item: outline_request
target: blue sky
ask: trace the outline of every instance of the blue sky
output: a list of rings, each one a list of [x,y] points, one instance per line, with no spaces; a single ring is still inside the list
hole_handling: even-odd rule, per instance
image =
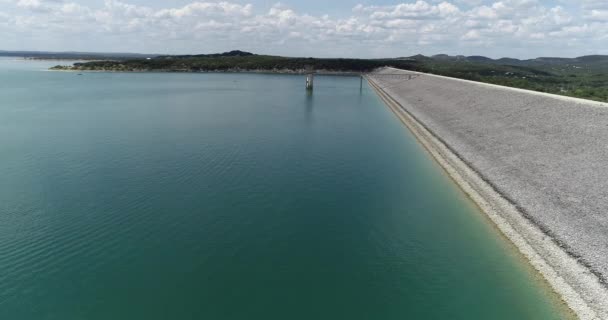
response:
[[[420,53],[430,55],[438,53],[526,58],[542,56],[576,56],[590,54],[608,54],[608,0],[405,0],[397,1],[375,0],[286,0],[281,2],[264,0],[19,0],[0,0],[0,49],[10,50],[97,51],[163,53],[207,53],[239,49],[259,53],[295,56],[352,57],[383,57],[406,56]]]

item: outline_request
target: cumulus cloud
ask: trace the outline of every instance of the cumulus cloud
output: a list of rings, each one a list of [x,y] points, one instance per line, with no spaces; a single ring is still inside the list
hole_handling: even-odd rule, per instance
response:
[[[23,8],[34,11],[47,11],[51,10],[51,8],[50,4],[43,0],[19,0],[15,3],[17,7]]]
[[[298,12],[285,5],[277,4],[266,10],[247,4],[225,1],[196,1],[177,7],[154,8],[130,3],[126,0],[105,0],[101,6],[92,7],[75,0],[16,0],[3,5],[5,14],[0,14],[0,33],[13,35],[12,42],[28,37],[32,41],[45,41],[64,46],[69,42],[73,47],[63,49],[94,50],[119,50],[161,52],[208,52],[235,48],[272,53],[295,55],[354,56],[390,56],[412,54],[417,52],[434,53],[445,51],[449,53],[486,53],[490,55],[540,55],[564,43],[574,48],[579,44],[590,50],[602,48],[602,42],[608,32],[608,6],[605,0],[582,0],[576,8],[548,5],[536,0],[502,0],[491,2],[476,0],[420,0],[385,6],[356,5],[348,15],[337,18],[326,15],[311,15]],[[584,14],[574,14],[574,9]]]
[[[414,3],[404,3],[393,6],[381,7],[359,7],[358,10],[365,12],[365,11],[373,13],[369,16],[373,19],[440,19],[440,18],[459,13],[459,8],[450,3],[446,2],[442,2],[436,5],[430,4],[424,1],[417,1]]]

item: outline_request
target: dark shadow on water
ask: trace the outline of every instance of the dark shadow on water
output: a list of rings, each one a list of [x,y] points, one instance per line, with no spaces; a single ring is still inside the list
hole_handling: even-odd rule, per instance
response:
[[[367,84],[363,82],[367,82],[362,78],[361,78],[359,86],[359,90],[358,101],[360,104],[363,99],[364,93],[364,86]]]
[[[363,91],[363,78],[361,75],[360,80],[360,87],[359,85],[360,91],[359,89],[360,93],[360,97],[362,95]]]
[[[311,90],[306,90],[305,107],[306,119],[306,123],[309,125],[313,123],[314,119],[313,113],[314,99],[313,91]]]

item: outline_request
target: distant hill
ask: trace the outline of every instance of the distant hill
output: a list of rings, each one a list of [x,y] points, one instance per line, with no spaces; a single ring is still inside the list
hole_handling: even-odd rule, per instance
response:
[[[487,64],[521,66],[571,66],[588,67],[592,64],[597,65],[608,68],[608,55],[592,55],[573,58],[547,57],[541,57],[533,59],[527,59],[523,60],[505,57],[498,59],[494,59],[483,56],[452,56],[444,54],[440,54],[431,56],[417,55],[409,57],[405,57],[404,59],[420,61],[434,60],[438,61],[465,62]]]
[[[447,55],[448,54],[439,54],[431,56],[432,59],[441,60],[454,60],[455,58],[455,57]]]
[[[522,63],[522,61],[518,59],[510,58],[501,58],[494,61],[500,64],[513,65],[518,65]]]
[[[466,57],[467,62],[468,61],[475,62],[482,62],[480,63],[487,62],[494,62],[494,60],[490,58],[483,56],[468,56],[470,57]]]
[[[604,63],[608,62],[608,56],[604,55],[590,55],[588,56],[584,56],[576,58],[577,61],[592,63],[595,63],[600,62]]]
[[[229,51],[229,52],[210,54],[185,55],[172,55],[160,56],[157,58],[163,58],[167,59],[167,58],[171,59],[176,58],[206,58],[229,57],[241,57],[254,56],[255,54],[248,52],[238,50]]]

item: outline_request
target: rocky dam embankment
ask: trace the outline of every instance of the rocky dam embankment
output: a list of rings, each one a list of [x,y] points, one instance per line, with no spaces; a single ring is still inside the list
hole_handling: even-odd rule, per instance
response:
[[[563,97],[425,74],[404,76],[413,72],[384,67],[367,76],[368,80],[386,103],[407,125],[448,172],[516,245],[580,317],[588,319],[608,319],[607,281],[608,277],[608,104]]]

